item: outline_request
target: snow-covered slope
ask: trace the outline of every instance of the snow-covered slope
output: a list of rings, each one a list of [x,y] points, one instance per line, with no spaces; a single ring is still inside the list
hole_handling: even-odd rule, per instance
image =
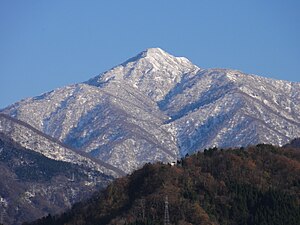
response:
[[[284,81],[269,79],[253,75],[245,74],[238,71],[230,70],[213,69],[211,70],[203,70],[195,76],[177,85],[166,97],[163,101],[159,102],[160,108],[168,114],[171,118],[169,122],[177,127],[177,133],[178,141],[183,153],[191,152],[213,146],[227,147],[240,146],[246,146],[250,144],[265,143],[269,143],[279,145],[285,144],[293,138],[300,136],[300,84]]]
[[[0,133],[7,136],[22,147],[29,149],[42,154],[48,158],[53,159],[59,161],[70,162],[78,165],[82,165],[89,168],[115,177],[124,175],[124,172],[104,162],[97,160],[82,152],[76,151],[67,147],[62,143],[32,127],[24,122],[4,114],[0,114]]]
[[[184,154],[214,146],[224,147],[237,146],[244,146],[263,142],[278,145],[284,144],[292,139],[300,136],[300,84],[286,81],[282,81],[245,74],[236,70],[214,69],[204,70],[194,65],[186,58],[173,56],[158,48],[150,48],[124,63],[81,84],[64,87],[34,98],[25,99],[6,108],[2,112],[27,123],[39,130],[78,150],[84,151],[97,158],[128,172],[139,167],[146,162],[159,161],[172,161]]]

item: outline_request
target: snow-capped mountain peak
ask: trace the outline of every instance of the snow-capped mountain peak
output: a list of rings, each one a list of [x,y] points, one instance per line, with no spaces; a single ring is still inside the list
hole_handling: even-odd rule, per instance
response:
[[[187,59],[183,57],[176,57],[171,55],[159,48],[149,48],[118,66],[87,81],[87,84],[99,87],[107,85],[112,81],[116,82],[127,83],[143,92],[154,101],[162,100],[167,93],[178,83],[179,83],[184,76],[193,76],[200,70],[197,66],[193,64]]]
[[[141,56],[143,57],[147,57],[154,58],[158,56],[173,57],[165,51],[160,48],[156,47],[157,48],[149,48],[140,53]]]
[[[173,67],[176,65],[179,69],[181,66],[183,70],[185,66],[186,68],[195,67],[187,58],[183,57],[176,57],[168,53],[160,48],[149,48],[137,55],[136,59],[148,61],[148,62],[153,64],[158,69],[163,69],[160,67],[164,67],[168,66]]]

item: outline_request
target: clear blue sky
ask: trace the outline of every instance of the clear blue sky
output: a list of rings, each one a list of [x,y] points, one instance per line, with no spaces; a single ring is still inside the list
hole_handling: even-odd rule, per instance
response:
[[[50,0],[0,0],[0,108],[27,97],[31,97],[65,85],[84,81],[122,62],[149,47],[159,47],[174,55],[187,57],[195,64],[203,68],[231,68],[263,76],[293,81],[300,81],[300,0],[158,0],[145,1],[139,0]]]

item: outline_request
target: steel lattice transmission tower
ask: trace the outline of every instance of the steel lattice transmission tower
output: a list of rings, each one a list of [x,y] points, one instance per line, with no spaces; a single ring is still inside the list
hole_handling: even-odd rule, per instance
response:
[[[165,199],[165,206],[164,221],[164,225],[169,225],[170,224],[169,217],[169,207],[168,196],[166,196]]]

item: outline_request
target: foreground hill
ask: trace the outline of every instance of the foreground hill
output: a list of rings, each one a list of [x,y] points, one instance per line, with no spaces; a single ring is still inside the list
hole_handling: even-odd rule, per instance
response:
[[[2,112],[26,123],[38,130],[56,139],[72,148],[88,154],[127,173],[139,168],[147,162],[153,162],[158,161],[171,162],[183,156],[205,148],[216,146],[221,147],[246,146],[250,144],[267,143],[277,145],[283,145],[295,138],[300,136],[300,83],[284,81],[260,77],[229,69],[203,69],[193,64],[186,58],[173,56],[158,48],[150,48],[121,64],[83,83],[63,87],[36,97],[26,99],[5,108]]]
[[[207,225],[212,224],[229,225],[247,224],[256,225],[295,225],[300,224],[300,151],[296,149],[274,147],[270,145],[258,145],[244,149],[219,150],[215,148],[187,157],[180,161],[174,166],[159,163],[155,164],[146,164],[142,169],[135,171],[132,175],[115,180],[106,190],[97,193],[88,201],[77,204],[69,211],[59,216],[48,216],[33,223],[30,225],[44,225],[48,224],[63,225],[130,224],[163,224],[165,207],[164,199],[168,196],[170,224],[186,225],[190,224],[199,225]]]
[[[0,223],[17,225],[25,221],[31,221],[46,215],[49,213],[55,214],[64,211],[69,208],[76,202],[88,198],[94,192],[105,187],[113,178],[86,166],[74,164],[67,162],[50,159],[41,154],[29,149],[26,149],[6,135],[0,132]]]

